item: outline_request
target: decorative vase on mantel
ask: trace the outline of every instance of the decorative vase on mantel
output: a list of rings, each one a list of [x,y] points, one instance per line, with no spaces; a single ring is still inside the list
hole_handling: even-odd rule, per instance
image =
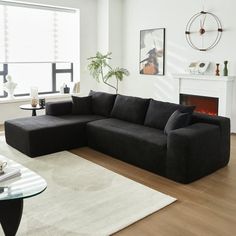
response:
[[[220,72],[219,68],[220,64],[218,63],[216,63],[216,69],[215,74],[216,76],[220,76]]]
[[[223,74],[224,76],[228,76],[228,61],[224,61],[224,67]]]

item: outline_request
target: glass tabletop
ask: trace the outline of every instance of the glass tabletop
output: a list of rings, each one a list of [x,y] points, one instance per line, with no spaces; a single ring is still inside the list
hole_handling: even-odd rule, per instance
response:
[[[32,197],[42,192],[47,188],[47,184],[45,180],[40,176],[34,172],[18,163],[11,160],[5,157],[0,155],[0,160],[5,161],[7,161],[8,164],[6,168],[13,168],[20,169],[20,171],[21,175],[4,181],[0,181],[0,201],[3,200],[21,199],[25,198]]]

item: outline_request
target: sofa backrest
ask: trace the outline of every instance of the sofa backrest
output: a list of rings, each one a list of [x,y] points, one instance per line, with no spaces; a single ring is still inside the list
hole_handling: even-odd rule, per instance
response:
[[[186,106],[172,103],[166,102],[158,101],[151,99],[147,112],[144,123],[144,125],[155,128],[159,129],[164,130],[164,129],[169,118],[176,110],[178,110],[185,113],[193,113],[195,106]]]
[[[127,121],[139,124],[143,124],[146,113],[149,103],[150,99],[147,99],[129,96],[121,95],[117,95],[111,114],[111,117],[116,118]]]
[[[116,94],[111,94],[103,92],[96,92],[92,90],[91,90],[89,94],[92,98],[92,113],[98,115],[109,117],[111,113],[114,103],[116,96]]]

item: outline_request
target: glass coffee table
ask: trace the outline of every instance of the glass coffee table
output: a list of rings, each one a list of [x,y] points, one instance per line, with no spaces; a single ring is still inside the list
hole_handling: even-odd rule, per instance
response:
[[[6,236],[12,236],[16,235],[21,219],[23,210],[23,199],[33,197],[43,192],[47,188],[47,184],[45,180],[36,173],[21,165],[5,157],[0,155],[0,159],[8,162],[8,167],[18,168],[20,169],[21,175],[17,177],[1,182],[0,183],[0,222],[4,232]]]

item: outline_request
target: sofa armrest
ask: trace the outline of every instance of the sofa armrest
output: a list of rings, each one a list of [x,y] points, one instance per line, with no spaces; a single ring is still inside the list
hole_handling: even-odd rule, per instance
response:
[[[46,105],[46,115],[58,116],[70,114],[72,113],[72,101],[61,101],[57,102],[47,102]]]
[[[231,131],[230,126],[230,119],[226,117],[218,116],[213,116],[205,114],[195,112],[192,116],[192,123],[196,123],[198,122],[212,124],[219,126],[221,134],[221,148],[220,153],[221,151],[221,157],[222,165],[226,165],[228,163],[230,154],[230,135]]]
[[[186,127],[172,131],[168,134],[167,141],[167,152],[166,169],[166,173],[167,177],[176,181],[183,183],[189,183],[211,173],[227,164],[229,159],[228,149],[223,157],[221,155],[222,144],[223,144],[221,131],[219,125],[210,124],[204,123],[196,123]]]
[[[214,116],[200,113],[196,112],[194,112],[192,116],[192,121],[193,125],[195,123],[201,122],[202,123],[214,124],[220,126],[222,132],[224,132],[228,135],[230,131],[230,119],[226,117],[218,116]]]

